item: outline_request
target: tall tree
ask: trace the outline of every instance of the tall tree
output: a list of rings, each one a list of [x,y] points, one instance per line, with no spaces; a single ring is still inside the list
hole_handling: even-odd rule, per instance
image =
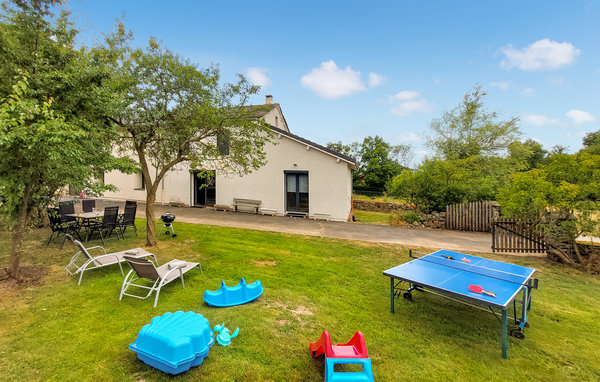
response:
[[[507,150],[509,146],[520,134],[518,127],[518,118],[515,117],[505,121],[496,121],[499,115],[495,112],[488,112],[484,106],[484,99],[486,95],[481,86],[477,86],[471,91],[466,93],[461,103],[452,110],[444,113],[441,118],[435,119],[431,122],[432,135],[428,137],[427,144],[435,151],[436,155],[444,159],[464,159],[474,155],[491,156],[496,156]]]
[[[362,142],[356,142],[346,145],[339,141],[327,143],[327,147],[349,156],[353,157],[357,160],[358,168],[353,174],[355,188],[367,190],[384,191],[386,183],[401,172],[403,168],[407,167],[413,159],[413,150],[411,145],[393,145],[385,141],[381,137],[377,136],[373,137],[365,137]]]
[[[393,145],[385,141],[379,136],[372,137],[368,136],[363,141],[358,148],[359,164],[355,179],[355,187],[362,188],[370,190],[385,191],[385,186],[392,178],[400,173],[405,166],[409,164],[412,158],[412,147],[409,145]]]
[[[126,163],[111,156],[111,141],[114,131],[103,116],[110,108],[112,96],[105,82],[111,74],[90,55],[73,47],[77,32],[72,26],[66,13],[55,15],[48,9],[55,1],[19,1],[12,4],[3,4],[4,12],[0,26],[0,70],[2,74],[0,78],[0,193],[2,216],[12,231],[12,243],[9,273],[16,279],[19,275],[22,240],[32,214],[45,208],[56,193],[68,184],[97,191],[109,188],[97,181],[103,172],[117,168],[127,171]]]
[[[256,107],[247,107],[249,96],[258,93],[259,87],[250,85],[243,76],[239,74],[237,83],[221,85],[219,69],[215,66],[203,69],[163,47],[153,37],[144,49],[130,47],[131,34],[126,32],[123,24],[119,24],[118,30],[107,42],[107,56],[113,57],[114,69],[120,79],[114,85],[120,100],[120,107],[112,120],[121,128],[123,152],[135,153],[145,184],[146,193],[147,245],[156,245],[156,230],[154,212],[157,190],[167,171],[182,162],[190,162],[192,167],[241,174],[245,174],[265,164],[264,145],[271,140],[270,129],[266,123],[256,118]]]

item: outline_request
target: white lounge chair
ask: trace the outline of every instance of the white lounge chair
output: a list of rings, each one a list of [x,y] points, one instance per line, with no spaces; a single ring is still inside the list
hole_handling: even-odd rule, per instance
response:
[[[185,288],[183,274],[194,268],[200,269],[202,273],[202,269],[199,263],[190,262],[177,260],[173,260],[157,268],[153,262],[146,258],[127,256],[123,258],[128,262],[132,269],[124,278],[119,299],[120,301],[124,295],[137,298],[144,299],[148,298],[152,292],[156,292],[154,303],[154,307],[156,307],[161,288],[165,285],[179,277],[182,283],[182,288]],[[136,287],[148,290],[148,293],[144,296],[126,293],[129,287]],[[133,283],[139,279],[147,279],[154,282],[151,286]]]
[[[81,242],[75,239],[70,235],[66,233],[66,237],[76,245],[79,250],[73,257],[66,267],[66,271],[71,275],[79,274],[79,280],[78,285],[80,285],[84,272],[90,270],[116,264],[118,264],[122,275],[124,275],[121,263],[127,261],[123,258],[126,255],[137,258],[153,257],[156,262],[156,257],[152,254],[140,248],[131,249],[107,254],[105,249],[100,246],[85,248]],[[93,257],[89,252],[89,251],[95,249],[101,249],[104,254]]]

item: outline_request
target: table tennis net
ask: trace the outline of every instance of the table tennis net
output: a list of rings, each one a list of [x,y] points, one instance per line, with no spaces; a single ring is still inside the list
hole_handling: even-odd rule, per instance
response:
[[[472,263],[463,262],[459,254],[453,255],[454,259],[450,259],[443,257],[444,253],[433,252],[429,254],[413,251],[411,256],[417,258],[413,261],[424,261],[430,263],[442,265],[442,266],[480,275],[517,284],[524,285],[528,278],[528,275],[517,274],[506,271],[495,269]]]

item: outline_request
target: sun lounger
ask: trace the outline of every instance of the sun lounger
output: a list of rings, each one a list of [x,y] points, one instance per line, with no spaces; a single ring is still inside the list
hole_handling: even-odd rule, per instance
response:
[[[162,287],[179,277],[182,283],[182,288],[185,288],[183,274],[190,270],[196,268],[203,272],[199,263],[190,262],[178,260],[173,260],[157,268],[153,262],[145,258],[128,256],[124,256],[125,260],[128,262],[132,269],[124,278],[119,299],[120,301],[124,295],[137,298],[144,299],[148,298],[153,292],[156,292],[154,303],[154,307],[156,307],[160,291]],[[144,296],[127,293],[127,291],[131,286],[148,290],[148,293]],[[144,279],[154,281],[151,286],[134,283],[140,279]]]
[[[131,249],[107,254],[105,249],[100,246],[85,248],[80,241],[76,240],[70,235],[66,233],[66,238],[72,241],[79,250],[73,257],[66,267],[66,270],[69,274],[74,275],[79,274],[79,280],[78,285],[80,285],[84,272],[90,270],[116,264],[118,264],[122,275],[124,274],[122,268],[121,263],[126,261],[124,257],[126,255],[136,258],[154,257],[156,262],[156,259],[154,255],[140,248]],[[101,249],[104,254],[93,257],[89,251],[95,249]]]

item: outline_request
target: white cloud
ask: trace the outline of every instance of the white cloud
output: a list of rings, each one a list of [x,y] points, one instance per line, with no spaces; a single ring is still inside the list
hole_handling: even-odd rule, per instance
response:
[[[380,86],[386,83],[387,82],[387,78],[383,76],[376,73],[369,73],[368,78],[368,86],[372,88],[375,87]]]
[[[508,90],[510,86],[510,82],[504,81],[500,81],[502,82],[492,82],[491,81],[490,86],[499,88],[500,89],[503,91],[507,91]]]
[[[426,99],[419,99],[421,100],[410,101],[404,102],[400,104],[395,106],[390,110],[392,114],[403,117],[415,113],[426,113],[431,112],[432,106]]]
[[[580,124],[594,122],[596,121],[596,118],[591,114],[587,112],[579,110],[574,109],[567,112],[566,115],[569,118],[576,124]]]
[[[529,114],[525,113],[521,115],[521,121],[526,125],[532,125],[537,127],[541,127],[549,125],[558,124],[559,122],[558,120],[550,118],[544,115]]]
[[[439,78],[434,78],[433,80],[434,84],[439,86],[441,84],[441,80],[440,82]]]
[[[556,69],[573,63],[580,54],[581,50],[574,47],[571,43],[565,42],[561,43],[547,39],[539,40],[522,49],[515,49],[511,43],[501,48],[502,53],[506,56],[500,63],[501,68],[509,69],[516,67],[525,71],[530,71],[552,69]]]
[[[252,67],[248,68],[246,72],[247,76],[252,83],[261,87],[264,88],[270,85],[271,81],[267,74],[270,71],[266,68],[258,67]]]
[[[432,111],[432,105],[424,98],[422,98],[420,92],[408,90],[398,92],[398,93],[389,97],[389,102],[395,105],[389,110],[392,114],[403,117],[416,113],[427,113]]]
[[[521,93],[526,97],[531,98],[536,96],[536,94],[535,89],[527,87],[529,88],[524,88]]]
[[[422,137],[418,134],[413,132],[402,132],[401,134],[395,135],[393,141],[405,144],[408,143],[417,143],[422,141]]]
[[[414,91],[404,90],[394,95],[389,97],[390,101],[390,102],[401,101],[406,101],[415,99],[420,97],[420,92],[416,91]]]
[[[339,68],[333,60],[320,63],[320,67],[312,69],[312,71],[301,78],[301,82],[302,86],[311,90],[321,97],[327,99],[334,99],[349,95],[366,90],[365,84],[360,79],[361,73],[357,71],[352,70],[349,66],[344,69]]]

